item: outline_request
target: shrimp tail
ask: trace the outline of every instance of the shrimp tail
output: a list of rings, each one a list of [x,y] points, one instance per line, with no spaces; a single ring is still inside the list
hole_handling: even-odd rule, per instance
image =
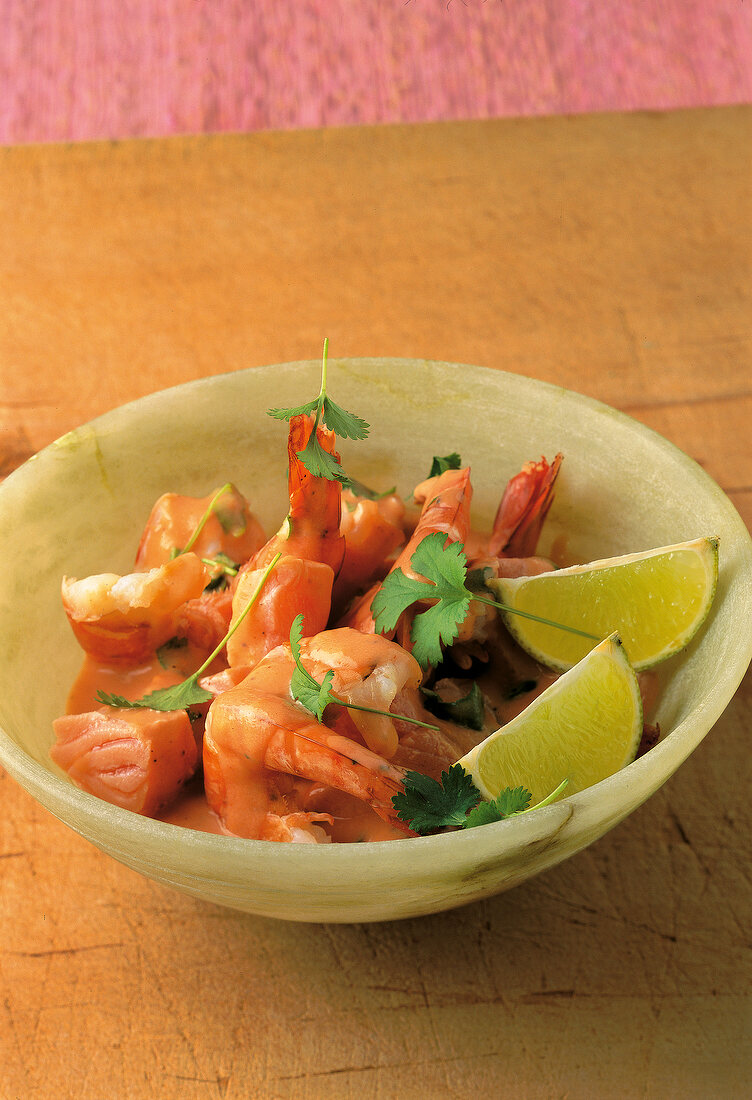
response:
[[[550,465],[543,456],[539,461],[528,461],[519,473],[508,482],[497,512],[488,546],[489,555],[525,558],[534,555],[544,520],[553,501],[555,483],[563,456],[559,452]]]

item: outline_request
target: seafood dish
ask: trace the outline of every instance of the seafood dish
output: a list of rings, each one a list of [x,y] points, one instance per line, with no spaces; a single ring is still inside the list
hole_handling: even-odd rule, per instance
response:
[[[270,411],[288,422],[288,498],[280,528],[268,538],[245,496],[231,483],[200,499],[168,492],[156,501],[136,544],[133,572],[62,580],[62,606],[85,657],[63,716],[56,720],[52,759],[81,788],[122,808],[174,823],[244,838],[301,843],[395,840],[416,834],[394,807],[408,773],[438,779],[488,735],[516,715],[558,677],[518,647],[491,601],[468,597],[453,626],[426,650],[415,642],[415,618],[432,600],[416,600],[385,626],[378,594],[390,589],[390,578],[421,579],[413,564],[417,549],[433,536],[441,554],[454,547],[478,594],[490,579],[538,576],[569,564],[564,545],[555,559],[537,555],[539,536],[553,498],[562,457],[529,459],[503,488],[490,532],[471,527],[472,471],[455,455],[427,458],[427,475],[407,500],[395,490],[377,493],[344,475],[337,452],[337,436],[323,415],[325,384],[319,400],[299,409]],[[655,683],[649,673],[639,677],[646,714],[654,701]],[[646,724],[641,752],[657,738],[657,731]],[[299,685],[321,693],[318,711]]]

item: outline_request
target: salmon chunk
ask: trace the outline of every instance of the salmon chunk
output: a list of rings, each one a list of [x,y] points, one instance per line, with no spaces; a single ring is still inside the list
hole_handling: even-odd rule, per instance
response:
[[[150,709],[122,709],[105,707],[100,710],[58,718],[53,724],[57,742],[50,750],[51,757],[82,789],[108,802],[151,817],[175,799],[184,784],[196,771],[198,753],[191,723],[185,710],[162,712]]]

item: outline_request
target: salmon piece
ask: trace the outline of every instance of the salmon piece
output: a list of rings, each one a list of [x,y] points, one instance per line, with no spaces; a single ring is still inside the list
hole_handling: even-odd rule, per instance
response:
[[[152,816],[175,799],[185,783],[195,772],[198,760],[198,750],[189,718],[185,710],[162,712],[149,709],[121,709],[105,707],[100,710],[58,718],[53,724],[57,741],[49,751],[53,761],[63,769],[80,788],[110,803],[146,816]]]

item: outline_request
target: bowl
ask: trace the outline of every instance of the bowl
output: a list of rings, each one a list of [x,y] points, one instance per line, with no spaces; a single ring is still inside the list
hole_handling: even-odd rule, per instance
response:
[[[661,786],[705,737],[734,694],[752,655],[752,642],[738,627],[752,618],[752,541],[730,501],[697,464],[651,430],[591,399],[529,378],[465,365],[394,359],[358,359],[329,362],[329,394],[372,424],[367,442],[342,442],[343,465],[356,478],[381,490],[396,484],[404,494],[425,475],[432,456],[458,450],[473,469],[475,522],[490,523],[505,481],[529,458],[565,453],[556,498],[544,529],[543,547],[564,536],[570,556],[585,561],[714,534],[720,535],[720,581],[711,614],[688,650],[660,666],[661,692],[657,714],[663,738],[649,753],[603,782],[544,809],[466,832],[356,845],[292,845],[212,835],[145,818],[105,803],[76,788],[49,760],[53,719],[64,711],[67,691],[80,663],[80,654],[60,605],[61,576],[130,571],[141,528],[155,498],[167,489],[201,497],[228,479],[239,485],[269,532],[286,512],[285,426],[265,415],[267,407],[297,405],[319,391],[319,363],[293,363],[241,371],[181,385],[116,409],[56,441],[8,477],[0,491],[0,764],[49,811],[109,855],[154,880],[208,901],[265,916],[304,921],[357,922],[409,917],[452,908],[509,888],[579,852],[622,820]],[[45,656],[44,680],[40,680],[40,652]]]

